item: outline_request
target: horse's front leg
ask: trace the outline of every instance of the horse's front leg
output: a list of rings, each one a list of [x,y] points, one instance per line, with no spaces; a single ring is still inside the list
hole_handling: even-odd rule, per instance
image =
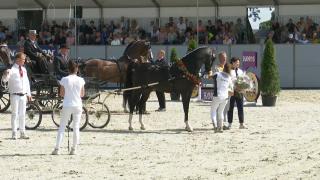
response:
[[[127,97],[128,97],[129,109],[129,118],[128,123],[129,121],[129,128],[128,128],[131,132],[133,129],[132,124],[133,112],[136,105],[139,100],[139,96],[140,96],[139,94],[134,92],[130,92]]]
[[[128,113],[129,112],[127,108],[128,97],[128,93],[125,92],[123,95],[123,101],[122,106],[123,108],[125,113]]]
[[[144,111],[145,111],[145,108],[146,102],[148,99],[151,91],[144,91],[141,96],[141,98],[138,105],[139,107],[139,121],[141,126],[140,127],[141,130],[145,130],[146,129],[144,124],[142,120],[142,116]]]
[[[189,125],[188,118],[189,105],[191,96],[191,92],[183,92],[181,93],[182,97],[183,107],[185,115],[184,121],[186,125],[185,129],[189,132],[192,132],[193,131],[193,127],[192,129],[191,125]]]

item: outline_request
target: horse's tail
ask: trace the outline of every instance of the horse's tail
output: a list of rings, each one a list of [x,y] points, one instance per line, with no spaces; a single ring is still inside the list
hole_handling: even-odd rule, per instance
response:
[[[81,75],[84,75],[85,73],[86,62],[85,61],[82,61],[78,62],[78,67]]]

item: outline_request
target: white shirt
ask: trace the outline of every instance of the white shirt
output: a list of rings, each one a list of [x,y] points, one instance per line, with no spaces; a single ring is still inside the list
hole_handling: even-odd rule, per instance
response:
[[[21,93],[26,94],[29,96],[31,96],[30,87],[29,81],[27,73],[26,68],[22,66],[23,76],[24,77],[20,77],[19,66],[18,64],[14,64],[11,69],[8,70],[9,72],[7,76],[5,75],[2,76],[2,81],[4,82],[8,82],[9,93],[11,94],[16,93]]]
[[[80,94],[83,87],[85,83],[84,79],[76,75],[68,75],[70,76],[63,77],[61,81],[60,80],[60,84],[64,87],[65,91],[63,103],[63,107],[82,107],[82,102]]]
[[[220,98],[220,99],[224,99],[228,98],[228,92],[231,91],[229,92],[233,91],[233,84],[230,75],[224,72],[216,72],[213,77],[214,81],[214,96]]]
[[[232,80],[236,80],[237,78],[235,70],[231,70],[231,72],[230,72]],[[238,76],[242,76],[246,73],[244,71],[239,68],[238,67],[237,72]]]
[[[120,39],[115,39],[111,41],[111,45],[121,45],[121,43]]]

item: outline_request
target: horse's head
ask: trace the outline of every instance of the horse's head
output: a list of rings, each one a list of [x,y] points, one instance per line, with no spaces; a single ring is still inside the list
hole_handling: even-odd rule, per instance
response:
[[[12,64],[13,63],[11,59],[10,52],[11,52],[9,48],[6,46],[0,46],[0,59],[4,64],[4,65],[8,66]]]
[[[123,57],[130,61],[131,60],[135,59],[139,59],[139,61],[143,61],[139,58],[143,57],[149,59],[151,58],[148,58],[152,56],[151,53],[150,49],[151,47],[150,42],[140,40],[142,41],[134,41],[129,44],[126,48],[124,52]]]
[[[205,73],[209,74],[210,76],[212,73],[212,69],[211,69],[213,65],[214,60],[215,62],[216,57],[215,53],[213,49],[211,49],[211,52],[209,58],[206,58],[204,63],[205,65]]]

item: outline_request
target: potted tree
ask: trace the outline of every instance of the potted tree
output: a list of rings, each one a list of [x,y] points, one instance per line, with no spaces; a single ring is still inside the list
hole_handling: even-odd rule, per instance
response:
[[[280,80],[278,66],[275,59],[275,51],[273,43],[271,39],[270,39],[266,41],[266,46],[265,46],[263,59],[261,65],[261,88],[262,102],[263,106],[275,106],[278,93],[280,92]]]
[[[191,39],[188,44],[188,48],[187,52],[191,52],[193,50],[197,48],[197,42],[193,39]]]
[[[170,61],[171,66],[177,62],[179,60],[178,57],[176,48],[172,48],[171,50]],[[180,94],[176,92],[170,92],[170,96],[172,101],[179,101],[180,99]]]

